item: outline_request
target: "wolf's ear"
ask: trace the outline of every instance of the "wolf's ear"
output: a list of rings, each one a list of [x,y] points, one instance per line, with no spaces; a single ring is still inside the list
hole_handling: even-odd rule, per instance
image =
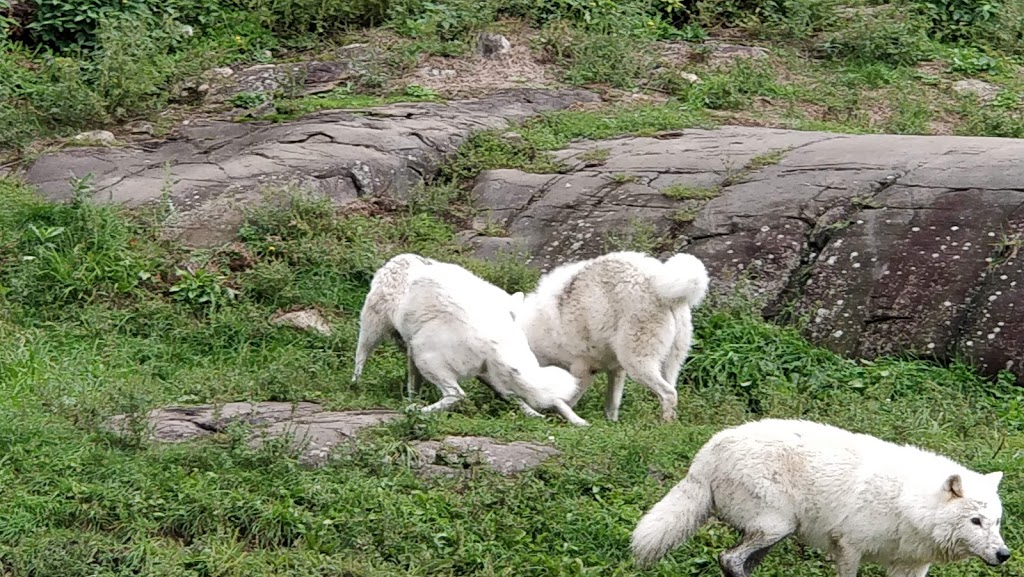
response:
[[[998,471],[987,474],[983,477],[992,484],[993,488],[998,488],[1002,478],[1003,478],[1003,471]]]
[[[944,490],[949,493],[951,498],[963,498],[963,490],[961,477],[957,474],[953,474],[947,478],[944,484]]]

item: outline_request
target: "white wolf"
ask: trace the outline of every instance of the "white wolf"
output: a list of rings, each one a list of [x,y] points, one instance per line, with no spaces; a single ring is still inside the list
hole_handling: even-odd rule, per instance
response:
[[[643,253],[623,251],[557,267],[542,277],[534,291],[527,295],[515,313],[517,323],[526,331],[530,345],[541,364],[558,366],[569,370],[581,383],[573,405],[590,386],[597,371],[604,370],[608,376],[605,404],[606,419],[617,421],[626,375],[645,385],[661,399],[661,419],[674,420],[677,400],[676,381],[691,346],[692,332],[691,310],[701,304],[707,292],[709,280],[706,268],[700,260],[690,254],[677,254],[664,263]]]
[[[439,267],[455,275],[461,274],[471,280],[479,279],[473,273],[460,266],[409,253],[402,253],[391,258],[374,273],[360,316],[360,329],[355,357],[352,382],[357,382],[370,355],[387,338],[399,341],[404,348],[404,343],[395,328],[395,314],[400,300],[407,290],[410,282],[425,266]],[[489,291],[496,307],[505,301],[511,315],[512,309],[521,305],[523,294],[510,295],[501,289],[488,283],[482,290]],[[407,390],[412,397],[421,377],[417,372],[411,357],[407,355]]]
[[[712,514],[742,532],[741,542],[718,556],[725,577],[748,577],[775,544],[792,533],[807,544],[830,553],[838,566],[838,577],[856,577],[860,562],[872,562],[886,567],[888,577],[924,577],[932,563],[949,562],[977,556],[993,567],[1006,561],[1011,555],[1000,534],[1002,507],[997,491],[1003,473],[978,474],[947,458],[907,445],[897,445],[869,436],[810,421],[766,419],[723,430],[711,438],[694,457],[686,477],[642,517],[632,535],[632,552],[641,566],[648,566],[694,534]]]
[[[466,396],[457,381],[486,374],[487,383],[504,399],[512,397],[524,412],[532,416],[539,416],[535,409],[555,409],[567,420],[576,425],[587,425],[569,406],[579,384],[570,373],[556,366],[541,367],[529,347],[525,334],[514,322],[507,308],[495,302],[495,290],[503,292],[482,279],[440,266],[427,266],[416,272],[398,303],[394,316],[394,325],[406,344],[408,356],[420,375],[437,386],[442,395],[440,401],[424,408],[424,412],[446,410]]]

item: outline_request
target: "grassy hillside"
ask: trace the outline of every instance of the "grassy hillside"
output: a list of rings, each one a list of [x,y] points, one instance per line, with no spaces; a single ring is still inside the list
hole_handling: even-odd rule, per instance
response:
[[[189,252],[155,237],[161,213],[130,214],[81,202],[58,206],[40,203],[16,181],[0,180],[0,409],[0,565],[10,577],[113,575],[320,575],[383,576],[718,575],[716,553],[736,539],[731,529],[713,524],[650,571],[635,570],[627,553],[628,536],[640,515],[682,477],[695,450],[717,430],[753,417],[774,416],[817,419],[942,451],[982,471],[1004,470],[1005,537],[1013,549],[1024,543],[1023,394],[1007,382],[985,382],[968,369],[889,359],[872,362],[848,361],[805,343],[795,331],[762,323],[740,303],[712,303],[696,316],[697,341],[679,384],[679,421],[659,424],[655,397],[636,384],[627,385],[621,423],[603,421],[601,387],[587,394],[578,411],[594,425],[578,430],[556,419],[530,420],[477,384],[466,384],[470,397],[454,413],[409,418],[367,435],[357,451],[318,470],[303,469],[281,444],[249,450],[242,429],[184,446],[151,446],[139,436],[114,437],[100,426],[111,414],[140,414],[163,404],[250,400],[319,401],[332,408],[403,407],[403,357],[389,344],[373,355],[361,384],[349,384],[359,308],[372,272],[388,255],[407,249],[464,263],[509,290],[530,288],[536,277],[516,262],[477,263],[457,253],[452,228],[422,208],[388,212],[370,206],[341,215],[299,194],[281,208],[252,212],[239,243],[220,251]],[[551,443],[564,455],[512,480],[481,472],[466,480],[420,480],[399,460],[388,466],[384,458],[403,455],[408,441],[452,434],[478,434]],[[833,575],[832,567],[821,554],[787,542],[771,554],[759,576]],[[302,305],[319,307],[335,327],[333,337],[322,337],[267,323],[275,309]],[[976,561],[932,571],[939,576],[1014,575],[1024,570],[1020,556],[996,571]],[[427,386],[419,402],[430,402],[437,393]],[[877,577],[884,573],[871,567],[862,574]]]
[[[963,134],[1020,137],[1024,132],[1020,111],[1024,0],[907,0],[883,3],[867,0],[435,0],[205,0],[198,2],[139,0],[11,0],[0,12],[0,147],[22,150],[38,138],[66,137],[84,129],[114,126],[142,118],[154,122],[157,133],[170,129],[178,118],[194,112],[205,68],[350,57],[338,48],[360,43],[373,49],[373,57],[357,66],[358,74],[331,93],[306,101],[284,86],[268,94],[243,93],[229,103],[244,110],[272,98],[282,119],[323,107],[364,106],[378,102],[470,95],[502,84],[579,85],[601,90],[610,98],[642,103],[668,102],[690,112],[708,112],[719,121],[857,132],[873,131],[920,134]],[[514,52],[498,67],[484,65],[473,55],[477,32],[495,31],[510,37]],[[760,47],[753,51],[720,50],[715,41]]]

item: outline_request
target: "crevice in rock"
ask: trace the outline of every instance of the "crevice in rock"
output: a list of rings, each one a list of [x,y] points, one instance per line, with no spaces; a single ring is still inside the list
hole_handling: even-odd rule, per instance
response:
[[[709,239],[731,236],[737,233],[736,227],[730,222],[730,231],[718,233],[717,232],[697,235],[686,235],[690,242],[696,242]]]
[[[322,137],[333,143],[337,144],[338,142],[335,137],[323,131],[313,131],[300,138],[293,139],[287,138],[282,138],[278,140],[279,143],[286,144],[299,144],[306,143],[312,139],[318,137]],[[360,146],[357,143],[356,146]]]
[[[992,278],[1003,274],[1002,269],[1006,259],[1015,248],[1008,246],[1000,246],[993,249],[990,257],[991,261],[980,278],[972,285],[965,298],[965,303],[957,324],[951,327],[948,347],[950,356],[955,355],[965,339],[967,328],[973,320],[977,318],[984,303],[979,302],[978,298],[989,284]],[[1013,216],[1020,207],[1016,210],[1009,211],[1001,224],[1003,231],[1007,229]]]
[[[854,218],[859,209],[848,198],[844,203],[832,208],[838,209],[831,215],[829,210],[816,220],[805,217],[789,216],[783,217],[798,221],[808,226],[799,263],[791,273],[785,287],[774,301],[768,303],[762,312],[765,318],[781,324],[792,324],[795,320],[795,308],[804,295],[806,285],[809,281],[818,258],[832,240],[836,232],[842,229],[835,224]]]
[[[904,315],[887,314],[883,313],[877,313],[863,320],[862,323],[865,327],[868,326],[890,322],[908,320],[913,320],[913,317]]]

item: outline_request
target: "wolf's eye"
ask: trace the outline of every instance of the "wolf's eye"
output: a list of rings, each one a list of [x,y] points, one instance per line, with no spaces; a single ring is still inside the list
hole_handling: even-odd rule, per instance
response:
[[[983,523],[979,517],[973,517],[975,518],[971,518],[971,523],[975,525],[979,526]]]

